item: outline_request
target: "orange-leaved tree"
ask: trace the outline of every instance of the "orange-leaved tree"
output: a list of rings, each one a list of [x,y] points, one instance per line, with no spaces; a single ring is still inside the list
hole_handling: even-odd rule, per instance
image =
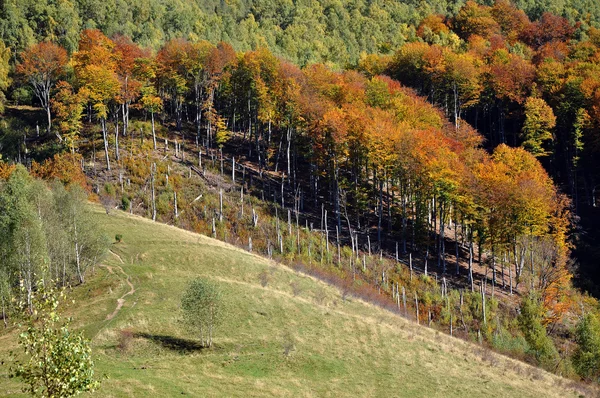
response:
[[[21,53],[21,61],[17,66],[16,71],[25,80],[31,84],[35,93],[47,115],[47,131],[50,132],[52,127],[51,106],[51,91],[58,79],[63,75],[68,59],[67,53],[65,49],[51,42],[40,42]],[[57,132],[57,137],[62,141],[61,135]]]
[[[80,93],[91,105],[100,121],[102,130],[107,168],[110,171],[110,163],[106,123],[108,116],[108,107],[110,102],[115,100],[120,91],[120,85],[116,71],[117,60],[113,51],[114,43],[100,31],[87,29],[82,32],[78,51],[73,56],[73,62],[77,79],[80,86]]]

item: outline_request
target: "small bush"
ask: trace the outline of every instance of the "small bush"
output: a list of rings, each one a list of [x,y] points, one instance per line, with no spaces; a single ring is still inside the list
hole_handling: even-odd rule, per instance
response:
[[[129,352],[134,338],[134,332],[130,329],[123,329],[119,331],[118,342],[117,347],[120,352],[125,354]]]
[[[576,330],[576,341],[578,345],[576,350],[572,358],[573,364],[577,374],[586,380],[598,379],[600,376],[600,321],[592,314],[587,314],[578,324]]]
[[[115,240],[117,243],[121,243],[122,242],[122,238],[123,238],[122,234],[116,234],[115,236]]]
[[[321,305],[325,302],[326,295],[326,291],[322,288],[320,287],[319,286],[315,292],[315,299],[318,304]]]
[[[266,287],[268,284],[270,277],[267,269],[263,269],[260,273],[259,276],[259,280],[261,284],[262,287]]]
[[[303,289],[301,285],[298,281],[295,280],[291,282],[290,285],[291,286],[293,295],[296,296],[300,295],[302,293]]]
[[[291,332],[288,331],[284,334],[283,339],[283,350],[285,357],[289,357],[292,351],[295,351],[295,341],[294,337]]]
[[[129,197],[125,196],[123,196],[121,200],[121,208],[125,211],[127,211],[129,209],[131,201],[130,201]]]
[[[100,201],[102,204],[106,212],[106,214],[110,214],[110,212],[114,209],[115,205],[115,201],[112,196],[106,195],[102,195],[100,199]]]
[[[526,341],[524,337],[520,335],[514,336],[508,331],[503,328],[499,332],[493,334],[491,343],[495,349],[503,353],[506,353],[517,357],[518,358],[524,358],[525,353],[529,351],[529,346]]]
[[[109,196],[112,197],[114,197],[116,192],[115,186],[111,183],[106,183],[104,186],[104,193]]]

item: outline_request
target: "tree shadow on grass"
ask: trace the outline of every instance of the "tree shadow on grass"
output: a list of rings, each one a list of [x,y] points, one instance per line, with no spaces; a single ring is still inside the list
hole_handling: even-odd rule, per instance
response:
[[[171,336],[163,335],[158,335],[146,333],[136,333],[134,337],[142,338],[146,339],[161,345],[166,348],[174,351],[185,352],[191,352],[200,351],[206,348],[199,343],[193,340],[184,339]]]

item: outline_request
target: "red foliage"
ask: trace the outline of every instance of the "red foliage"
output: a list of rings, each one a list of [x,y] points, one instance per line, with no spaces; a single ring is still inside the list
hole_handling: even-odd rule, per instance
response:
[[[531,24],[522,31],[521,38],[524,42],[536,49],[547,43],[554,41],[569,42],[578,26],[571,26],[567,19],[547,12],[542,15],[541,19]]]
[[[548,59],[552,59],[561,62],[563,62],[569,54],[569,48],[567,44],[563,42],[559,41],[552,41],[542,45],[538,50],[534,58],[534,63],[539,64]]]
[[[220,42],[210,53],[209,57],[208,57],[206,69],[210,75],[219,75],[222,73],[226,66],[232,63],[237,59],[235,51],[231,45],[224,42]]]

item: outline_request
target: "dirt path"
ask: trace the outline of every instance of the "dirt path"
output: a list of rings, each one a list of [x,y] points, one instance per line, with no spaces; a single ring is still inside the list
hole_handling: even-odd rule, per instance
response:
[[[111,250],[108,251],[113,255],[117,257],[122,264],[126,264],[125,263],[119,254],[116,253]]]
[[[107,315],[106,320],[112,320],[118,313],[123,306],[125,302],[125,297],[131,295],[136,292],[134,285],[132,284],[130,275],[127,274],[121,266],[116,266],[113,268],[117,268],[125,277],[125,280],[130,289],[128,292],[127,292],[117,300],[117,305],[115,309],[111,314]],[[117,257],[122,264],[124,264],[123,259],[116,253],[110,250],[110,253]],[[115,274],[112,266],[103,265],[111,274]]]

